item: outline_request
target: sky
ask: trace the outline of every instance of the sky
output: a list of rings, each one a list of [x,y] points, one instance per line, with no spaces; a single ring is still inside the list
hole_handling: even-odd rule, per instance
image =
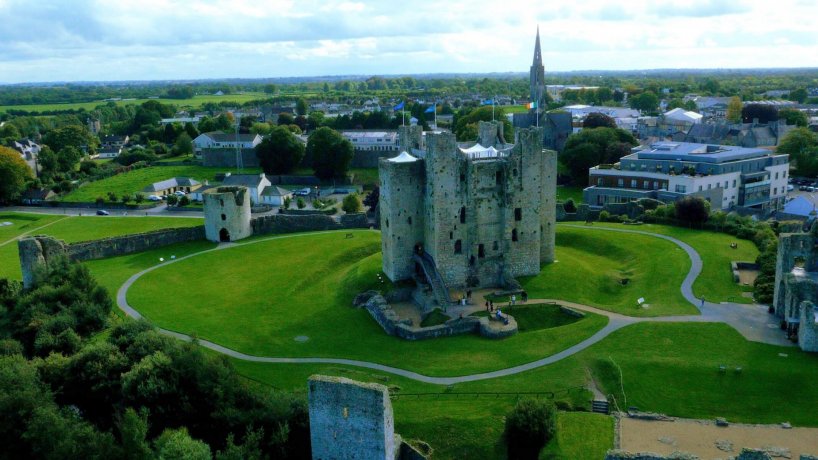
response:
[[[96,81],[243,78],[339,75],[398,75],[436,73],[528,72],[531,62],[536,30],[539,25],[546,71],[697,68],[818,67],[818,0],[605,0],[415,1],[367,0],[0,0],[0,82]]]

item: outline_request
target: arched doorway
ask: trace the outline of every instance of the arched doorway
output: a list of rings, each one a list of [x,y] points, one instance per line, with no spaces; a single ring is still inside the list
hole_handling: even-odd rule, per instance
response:
[[[230,236],[229,232],[226,228],[222,228],[219,233],[219,240],[222,242],[230,242]]]

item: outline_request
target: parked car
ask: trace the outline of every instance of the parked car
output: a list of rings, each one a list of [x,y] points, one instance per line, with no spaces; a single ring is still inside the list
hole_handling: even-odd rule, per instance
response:
[[[794,190],[794,186],[792,185],[788,185],[787,187],[787,191],[792,191]]]
[[[149,201],[153,201],[155,202],[162,201],[162,198],[156,195],[149,195],[148,198]]]
[[[309,188],[302,188],[304,189],[300,189],[293,192],[293,195],[300,196],[307,196],[311,193],[311,189]]]
[[[807,192],[813,192],[815,191],[815,187],[811,186],[807,186],[806,189]]]
[[[174,192],[174,194],[179,197],[182,197],[186,195],[186,193],[182,191],[178,191]]]
[[[799,187],[799,191],[806,191],[806,186],[804,185],[800,185]]]
[[[105,210],[97,210],[96,213],[96,215],[101,216],[108,216],[109,214],[109,212]]]

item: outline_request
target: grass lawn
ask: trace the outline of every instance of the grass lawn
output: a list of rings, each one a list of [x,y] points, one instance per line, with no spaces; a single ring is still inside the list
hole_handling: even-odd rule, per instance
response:
[[[58,215],[13,213],[1,213],[0,222],[14,222],[13,226],[0,227],[0,278],[22,279],[19,263],[17,244],[15,240],[19,235],[31,231],[30,235],[46,234],[68,242],[85,241],[161,229],[202,225],[204,219],[161,217],[118,217],[108,216],[102,217],[92,216],[82,217]]]
[[[703,269],[693,286],[694,293],[698,297],[705,296],[707,300],[714,302],[752,303],[752,299],[742,296],[741,293],[751,288],[734,283],[730,266],[730,261],[743,261],[754,262],[759,253],[755,245],[749,240],[743,240],[731,235],[716,232],[662,225],[647,224],[636,227],[617,224],[599,224],[595,223],[594,226],[604,226],[616,228],[624,228],[662,234],[674,237],[692,246],[699,254],[703,262]],[[739,245],[735,250],[729,246],[734,241]]]
[[[677,314],[697,314],[697,309],[683,298],[679,287],[690,267],[690,261],[682,249],[671,243],[654,237],[606,232],[585,228],[576,228],[559,225],[556,232],[556,258],[558,262],[543,266],[539,276],[519,278],[530,298],[541,298],[567,300],[633,316],[657,316]],[[650,308],[637,307],[637,300],[643,296]],[[622,284],[622,279],[628,279],[627,285]]]
[[[450,317],[446,315],[438,308],[436,308],[423,319],[420,325],[422,327],[430,327],[442,324],[451,319]]]
[[[128,302],[158,326],[201,337],[243,352],[256,355],[341,357],[373,361],[440,376],[456,375],[491,370],[532,361],[550,355],[579,342],[604,326],[608,319],[592,314],[571,325],[524,333],[499,341],[468,335],[413,342],[387,336],[365,310],[352,308],[351,301],[355,294],[368,289],[379,288],[376,275],[381,272],[380,233],[371,231],[354,231],[354,238],[346,238],[347,231],[283,236],[206,253],[150,272],[138,280],[128,293]],[[297,342],[295,337],[308,335],[308,342]],[[159,260],[155,252],[149,261]]]
[[[360,185],[366,189],[369,190],[380,183],[378,168],[352,168],[349,173],[354,173],[353,184]]]
[[[594,460],[603,459],[607,451],[614,447],[614,419],[609,416],[594,413],[578,412],[561,412],[556,416],[557,427],[555,436],[545,447],[541,453],[540,459],[581,460]]]
[[[202,183],[206,180],[213,182],[216,174],[231,171],[227,168],[216,168],[191,165],[185,166],[154,166],[135,170],[100,180],[86,183],[77,189],[64,196],[60,201],[69,202],[93,202],[99,197],[107,198],[108,192],[113,192],[118,196],[140,192],[143,188],[156,182],[180,176],[185,177],[191,177]],[[251,174],[260,172],[260,168],[245,168],[244,173]]]
[[[531,305],[516,306],[511,309],[505,309],[505,312],[512,315],[517,322],[519,332],[524,332],[563,326],[579,321],[581,317],[568,314],[561,309],[559,305],[547,304],[529,304]],[[478,311],[471,315],[480,317],[487,316],[489,313],[485,311]]]
[[[576,205],[583,203],[583,187],[575,186],[565,186],[561,185],[556,187],[557,195],[557,202],[564,202],[572,198]]]
[[[211,95],[199,95],[195,96],[191,99],[182,100],[161,98],[155,99],[138,99],[115,101],[116,105],[130,105],[141,104],[149,100],[156,100],[164,104],[171,104],[181,108],[186,107],[194,108],[199,107],[206,103],[211,102],[219,103],[227,101],[231,102],[242,103],[255,100],[268,98],[272,96],[262,93],[247,93],[241,94],[217,96]],[[76,110],[83,108],[89,111],[100,105],[104,105],[108,102],[100,101],[90,101],[92,102],[72,103],[35,104],[21,105],[12,105],[0,106],[0,114],[9,110],[21,110],[43,112],[41,111]]]

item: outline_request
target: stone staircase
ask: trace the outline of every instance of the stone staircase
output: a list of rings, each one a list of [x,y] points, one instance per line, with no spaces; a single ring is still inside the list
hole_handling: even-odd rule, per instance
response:
[[[422,254],[414,254],[413,259],[419,263],[424,273],[425,277],[432,289],[435,299],[440,306],[447,306],[453,303],[448,290],[442,277],[436,267],[436,265],[431,255],[424,251]]]
[[[609,414],[609,404],[607,400],[592,400],[592,412],[596,413]]]

